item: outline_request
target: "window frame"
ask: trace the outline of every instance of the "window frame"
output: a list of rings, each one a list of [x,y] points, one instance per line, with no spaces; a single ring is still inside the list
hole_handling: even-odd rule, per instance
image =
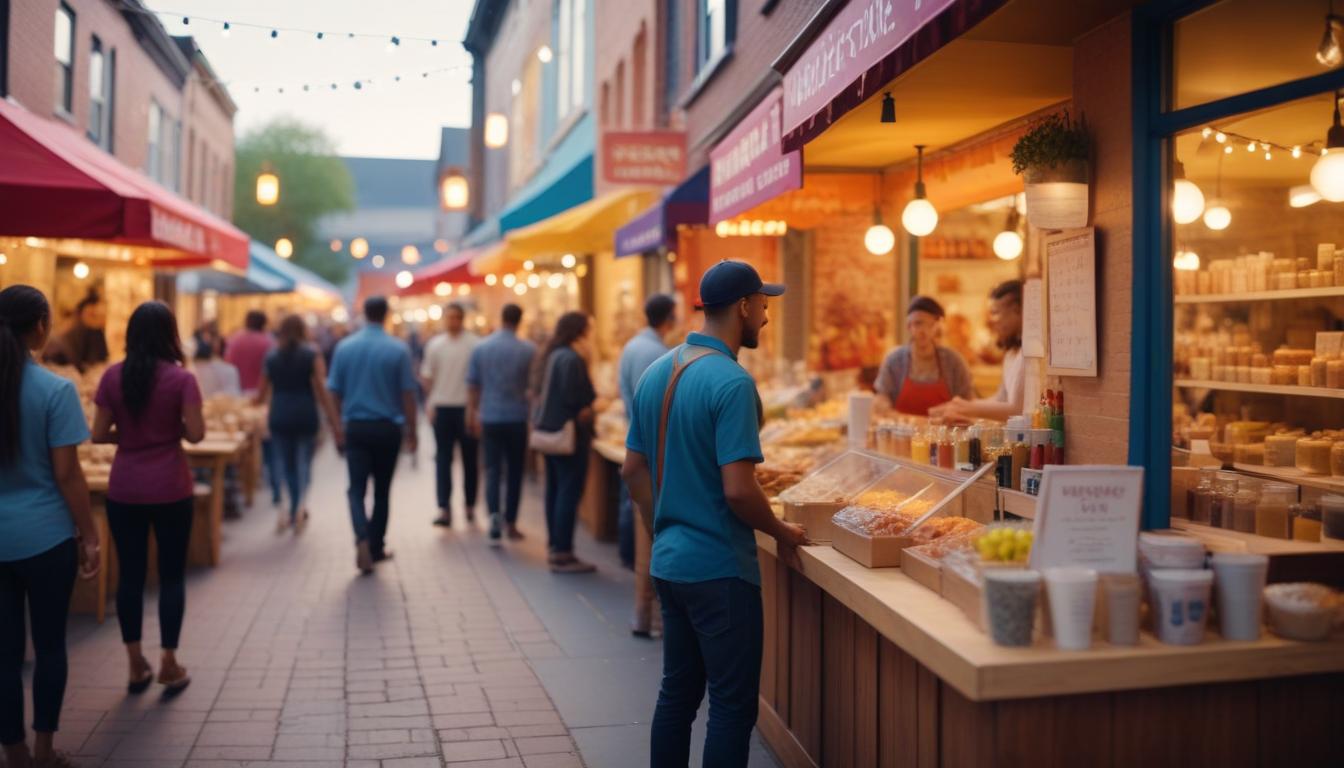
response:
[[[555,88],[555,124],[560,125],[573,115],[579,113],[588,107],[587,76],[588,72],[587,25],[589,20],[588,0],[555,0],[552,6],[552,40],[554,52],[553,64],[555,68],[551,81]]]
[[[146,152],[145,173],[151,178],[157,181],[161,180],[163,160],[163,125],[166,114],[155,98],[151,97],[147,113]]]
[[[92,34],[89,58],[89,114],[87,135],[89,139],[110,152],[112,133],[111,112],[115,56],[111,48],[104,49],[100,37]],[[98,94],[94,90],[94,59],[101,60],[101,82],[97,84]]]
[[[78,33],[76,12],[65,1],[58,3],[55,12],[56,25],[53,31],[53,54],[58,73],[58,86],[62,89],[56,101],[55,112],[67,118],[73,116],[74,100],[74,77],[77,60],[77,49],[76,42]],[[59,29],[59,19],[62,15],[68,19],[67,52],[68,62],[61,62],[54,33]]]

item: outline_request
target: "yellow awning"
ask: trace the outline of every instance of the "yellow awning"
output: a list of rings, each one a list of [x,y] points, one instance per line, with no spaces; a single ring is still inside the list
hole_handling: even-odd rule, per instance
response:
[[[499,241],[481,249],[481,253],[471,260],[468,269],[471,274],[480,276],[492,273],[496,274],[513,270],[521,260],[511,259],[507,243]]]
[[[648,189],[626,189],[611,192],[531,225],[507,233],[508,256],[523,259],[569,253],[579,254],[613,251],[615,231],[649,207],[657,200],[659,192]]]

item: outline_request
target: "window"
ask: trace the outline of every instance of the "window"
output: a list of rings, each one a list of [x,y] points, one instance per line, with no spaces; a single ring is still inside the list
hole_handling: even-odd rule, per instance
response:
[[[162,180],[165,186],[174,191],[180,191],[181,185],[182,124],[180,120],[174,120],[170,122],[170,132],[167,137],[166,146],[168,155],[165,161],[165,176]]]
[[[625,65],[624,61],[620,61],[617,65],[615,73],[614,96],[614,112],[613,123],[619,128],[625,127]]]
[[[556,81],[557,86],[556,113],[560,120],[585,105],[586,95],[587,55],[586,47],[587,0],[556,0],[556,39],[558,54],[555,61],[557,66]]]
[[[145,172],[153,179],[159,179],[162,169],[162,161],[161,157],[162,147],[161,135],[163,116],[162,110],[156,101],[151,100],[148,115]]]
[[[604,128],[610,124],[610,82],[604,82],[601,87],[599,101],[600,119],[600,123]]]
[[[93,142],[109,150],[111,149],[111,112],[114,59],[110,52],[104,53],[101,40],[93,35],[89,63],[89,93],[90,101],[88,135]]]
[[[679,2],[672,1],[664,3],[665,15],[663,21],[663,37],[664,65],[661,115],[665,116],[672,113],[678,100],[681,85],[683,41],[681,34],[681,11]]]
[[[729,19],[731,0],[699,0],[699,22],[697,72],[714,63],[724,52],[731,39]]]
[[[632,55],[631,84],[631,125],[638,129],[645,128],[645,112],[647,67],[646,66],[646,32],[642,27],[636,38]]]
[[[73,97],[74,35],[75,19],[74,12],[62,2],[57,8],[55,18],[54,51],[56,62],[56,87],[55,96],[57,109],[67,114],[72,113]]]

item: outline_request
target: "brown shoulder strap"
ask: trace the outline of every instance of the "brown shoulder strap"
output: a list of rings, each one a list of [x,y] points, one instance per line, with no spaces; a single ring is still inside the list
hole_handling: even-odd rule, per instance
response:
[[[674,366],[663,397],[656,447],[655,463],[656,483],[654,490],[655,502],[663,481],[664,460],[667,426],[675,390],[681,376],[691,364],[711,354],[718,354],[715,350],[704,347],[696,347],[685,360],[679,359],[679,355],[674,355]]]

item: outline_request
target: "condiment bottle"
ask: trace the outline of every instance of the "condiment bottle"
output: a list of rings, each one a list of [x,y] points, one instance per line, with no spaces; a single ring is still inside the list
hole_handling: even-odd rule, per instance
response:
[[[940,439],[939,434],[941,428],[929,427],[929,464],[932,466],[938,466],[939,460]]]
[[[956,469],[970,469],[970,443],[969,430],[957,427],[952,430],[951,436],[951,440],[954,446],[954,457],[953,464]]]
[[[1214,493],[1214,482],[1218,472],[1212,468],[1202,468],[1199,473],[1199,481],[1197,486],[1190,491],[1188,507],[1191,520],[1198,523],[1209,524]]]
[[[930,460],[931,448],[928,429],[917,429],[910,439],[910,458],[912,462],[919,464],[928,464]]]
[[[1048,463],[1062,464],[1065,462],[1064,455],[1065,438],[1064,427],[1064,394],[1061,390],[1055,393],[1055,405],[1051,422],[1049,426],[1052,431],[1052,437],[1053,455],[1048,458]]]
[[[959,433],[959,427],[949,431],[946,427],[940,428],[939,437],[938,464],[940,468],[950,469],[954,467],[955,463],[955,441],[954,437],[955,433]]]
[[[1322,517],[1321,510],[1313,504],[1302,509],[1301,513],[1292,520],[1292,538],[1295,540],[1311,542],[1320,542],[1322,534]]]
[[[1257,535],[1283,539],[1289,538],[1289,530],[1290,508],[1296,505],[1297,493],[1296,486],[1280,483],[1266,483],[1262,486],[1261,497],[1257,505],[1255,531]]]
[[[1013,487],[1012,466],[1013,460],[1011,450],[1004,446],[1000,446],[991,451],[994,458],[996,481],[999,487],[1011,489]]]
[[[1021,470],[1027,465],[1029,458],[1029,447],[1025,442],[1015,441],[1011,447],[1011,487],[1015,490],[1022,490],[1021,485]]]
[[[1255,521],[1256,507],[1258,503],[1258,494],[1253,488],[1243,488],[1237,492],[1233,508],[1233,529],[1241,532],[1254,533],[1255,529]]]
[[[974,470],[979,468],[983,462],[983,450],[982,433],[983,429],[982,424],[978,423],[968,429],[968,459],[969,469]]]
[[[1233,527],[1234,504],[1238,486],[1237,477],[1228,475],[1219,475],[1215,481],[1213,501],[1210,507],[1210,514],[1209,525],[1229,529]]]

